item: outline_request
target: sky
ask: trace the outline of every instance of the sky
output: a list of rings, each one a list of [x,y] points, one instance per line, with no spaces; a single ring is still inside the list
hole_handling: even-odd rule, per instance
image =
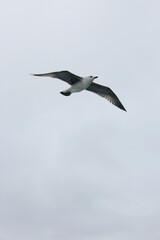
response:
[[[0,239],[7,240],[118,240],[160,240],[160,193],[159,189],[160,179],[160,109],[159,105],[160,101],[160,27],[160,0],[136,0],[132,1],[124,0],[35,0],[13,1],[1,0],[0,17],[1,41],[0,48],[1,71],[0,86],[0,233]],[[127,111],[123,111],[114,106],[105,99],[86,91],[74,94],[69,97],[62,96],[59,92],[68,88],[67,84],[57,79],[32,77],[31,73],[41,73],[68,70],[80,76],[98,76],[95,82],[108,86],[116,93]]]

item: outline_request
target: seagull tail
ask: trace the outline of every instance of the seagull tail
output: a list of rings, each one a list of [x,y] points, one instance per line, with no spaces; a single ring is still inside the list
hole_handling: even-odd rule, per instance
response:
[[[64,91],[60,92],[62,95],[66,96],[70,96],[71,94],[71,92],[69,91]]]

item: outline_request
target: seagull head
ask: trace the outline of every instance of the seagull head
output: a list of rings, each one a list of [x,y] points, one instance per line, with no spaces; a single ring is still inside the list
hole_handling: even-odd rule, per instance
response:
[[[93,80],[92,81],[97,78],[99,77],[97,76],[89,76],[89,79]]]

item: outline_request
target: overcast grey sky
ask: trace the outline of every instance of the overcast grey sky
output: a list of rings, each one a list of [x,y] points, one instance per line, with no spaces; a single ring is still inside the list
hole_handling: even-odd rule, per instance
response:
[[[30,0],[16,1],[1,0],[0,17],[1,41],[0,48],[1,70],[0,93],[0,239],[7,240],[111,240],[160,240],[160,235],[160,93],[160,0],[81,0],[77,1],[73,0]],[[115,107],[106,100],[89,92],[84,92],[65,97],[58,93],[69,86],[58,79],[40,78],[33,77],[29,73],[41,73],[59,70],[68,70],[80,76],[94,75],[99,77],[96,82],[109,86],[118,96],[127,110],[127,114]]]

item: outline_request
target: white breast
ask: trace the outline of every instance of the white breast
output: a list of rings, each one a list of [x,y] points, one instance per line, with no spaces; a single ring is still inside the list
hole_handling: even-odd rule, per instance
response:
[[[70,91],[71,93],[75,92],[79,92],[89,87],[92,82],[92,79],[91,79],[87,77],[85,79],[84,77],[81,81],[74,84],[70,87]]]

